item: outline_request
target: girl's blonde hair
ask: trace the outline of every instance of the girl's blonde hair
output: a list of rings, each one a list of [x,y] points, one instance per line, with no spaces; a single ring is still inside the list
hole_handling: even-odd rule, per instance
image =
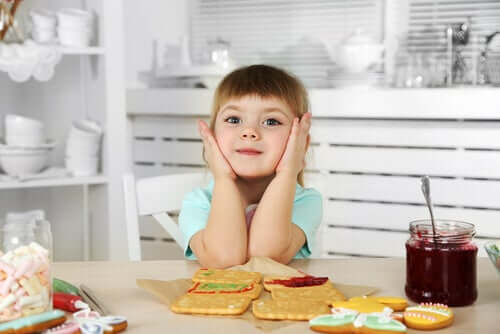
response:
[[[252,95],[258,96],[262,98],[268,98],[272,97],[277,98],[285,102],[289,107],[294,115],[301,119],[303,115],[309,111],[309,101],[307,91],[299,79],[281,69],[267,65],[252,65],[240,68],[226,75],[215,91],[212,106],[210,120],[210,129],[214,132],[216,117],[221,107],[231,99]],[[297,181],[303,187],[303,170],[298,174]]]

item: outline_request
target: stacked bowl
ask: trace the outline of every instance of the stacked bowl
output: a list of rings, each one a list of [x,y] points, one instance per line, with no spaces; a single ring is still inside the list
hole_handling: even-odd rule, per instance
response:
[[[44,9],[33,9],[29,12],[33,23],[32,30],[32,36],[35,41],[39,43],[49,43],[54,41],[56,36],[56,27],[57,21],[55,13],[52,11]]]
[[[74,176],[87,176],[96,175],[98,171],[99,161],[99,156],[102,133],[102,128],[95,122],[88,120],[82,120],[80,121],[73,122],[69,135],[66,148],[66,157],[65,161],[66,167]]]
[[[49,152],[55,147],[54,143],[48,142],[45,135],[45,129],[43,123],[37,120],[13,114],[8,114],[5,118],[5,144],[0,144],[0,164],[5,173],[12,176],[19,176],[38,173],[44,169],[48,165]]]
[[[85,47],[90,45],[93,33],[93,14],[89,11],[72,8],[65,8],[57,12],[58,25],[57,32],[60,44],[65,46],[78,47]]]

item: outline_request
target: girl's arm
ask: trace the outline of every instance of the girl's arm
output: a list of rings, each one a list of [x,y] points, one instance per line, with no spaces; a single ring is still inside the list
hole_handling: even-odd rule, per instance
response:
[[[304,159],[309,142],[309,131],[311,124],[311,113],[305,113],[301,120],[294,119],[285,151],[276,168],[276,175],[265,191],[258,206],[250,228],[248,250],[250,256],[268,256],[282,263],[288,263],[304,244],[306,240],[304,232],[292,222],[292,212],[296,188],[297,176],[305,165]]]
[[[191,238],[190,245],[198,260],[203,267],[218,268],[224,268],[245,263],[247,258],[247,233],[243,205],[240,194],[233,180],[227,178],[225,179],[216,179],[212,196],[211,208],[207,224],[205,228],[197,233]]]
[[[247,258],[247,234],[243,204],[240,192],[235,183],[236,175],[227,161],[220,151],[218,145],[209,128],[204,122],[200,121],[199,126],[200,133],[204,144],[207,161],[215,180],[212,196],[210,213],[206,227],[191,238],[190,245],[202,267],[223,268],[244,263]]]
[[[268,186],[259,204],[256,212],[252,220],[249,236],[249,256],[267,256],[281,263],[287,264],[291,260],[304,244],[306,240],[304,232],[296,225],[292,223],[292,212],[295,193],[297,175],[281,173],[279,173]]]

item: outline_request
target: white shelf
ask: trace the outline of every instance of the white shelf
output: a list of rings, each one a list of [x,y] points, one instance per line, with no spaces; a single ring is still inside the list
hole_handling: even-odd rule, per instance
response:
[[[46,179],[27,181],[19,182],[21,181],[12,181],[0,182],[0,189],[12,189],[31,188],[54,187],[65,186],[88,185],[106,184],[108,182],[108,178],[103,175],[96,175],[98,176],[82,177],[66,177],[62,178]]]
[[[68,47],[60,46],[60,48],[63,54],[68,55],[104,55],[105,53],[105,48],[103,47],[88,47],[82,48]]]
[[[412,119],[460,119],[483,120],[500,120],[500,99],[499,101],[500,88],[486,87],[452,87],[454,88],[404,89],[387,88],[375,89],[309,89],[310,99],[313,117],[338,118]],[[169,116],[208,116],[214,91],[210,89],[128,89],[127,94],[127,115]]]

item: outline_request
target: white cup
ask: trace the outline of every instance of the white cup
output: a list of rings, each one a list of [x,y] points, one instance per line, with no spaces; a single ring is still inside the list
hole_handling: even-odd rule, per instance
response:
[[[100,139],[103,131],[99,124],[93,121],[89,120],[81,120],[73,122],[71,130],[71,134],[73,134],[79,137],[89,138],[96,139]]]
[[[100,147],[100,142],[95,142],[89,141],[76,139],[71,136],[67,143],[66,148],[66,155],[71,157],[76,156],[89,156],[93,157],[98,155]]]
[[[98,171],[98,167],[99,159],[98,157],[79,157],[66,157],[65,162],[66,169],[67,169],[75,176],[89,176],[96,175]]]

